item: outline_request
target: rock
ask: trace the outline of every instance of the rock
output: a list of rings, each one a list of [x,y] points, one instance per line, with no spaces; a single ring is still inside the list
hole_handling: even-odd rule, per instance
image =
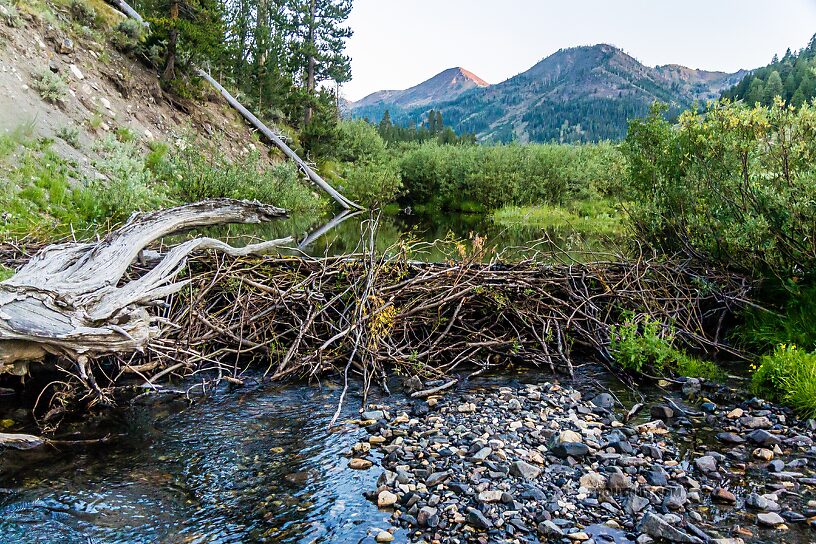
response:
[[[670,407],[666,405],[656,405],[651,407],[650,412],[651,417],[655,419],[666,420],[670,419],[674,417],[674,410]]]
[[[683,395],[687,397],[692,397],[698,395],[701,391],[702,387],[701,382],[698,378],[690,378],[683,384],[682,389]]]
[[[726,415],[727,419],[737,419],[743,416],[744,412],[741,408],[735,408]]]
[[[678,510],[684,507],[688,500],[688,494],[686,490],[682,485],[676,484],[668,487],[664,499],[665,506],[673,510]]]
[[[586,489],[595,491],[603,489],[606,487],[606,478],[600,474],[596,472],[590,472],[581,476],[579,481],[580,485]]]
[[[429,526],[429,521],[432,525],[433,519],[437,514],[438,510],[435,508],[427,506],[421,508],[417,515],[417,521],[419,525],[424,527]]]
[[[519,400],[515,398],[514,398],[509,401],[507,406],[509,410],[514,411],[519,411],[523,408]]]
[[[717,471],[717,461],[713,456],[707,455],[694,460],[695,465],[698,469],[704,473],[709,473]]]
[[[752,429],[768,429],[772,427],[772,423],[768,417],[762,416],[758,416],[756,417],[747,417],[742,419],[741,422],[743,426]]]
[[[467,515],[467,522],[472,526],[478,529],[485,530],[489,529],[493,527],[493,523],[482,514],[479,510],[473,508],[469,508]]]
[[[569,442],[578,443],[582,443],[583,441],[582,436],[578,433],[571,430],[564,430],[559,434],[558,439],[558,443],[565,443]]]
[[[621,473],[613,473],[609,478],[608,482],[608,486],[611,491],[616,492],[620,492],[628,490],[634,487],[630,477],[625,475]]]
[[[450,474],[447,470],[442,472],[437,472],[433,473],[426,479],[425,484],[428,488],[433,487],[442,483],[450,477]]]
[[[770,433],[763,429],[758,429],[747,435],[748,439],[757,444],[761,446],[772,446],[781,443],[781,441],[779,437]]]
[[[668,483],[668,474],[663,467],[659,465],[656,465],[645,474],[645,478],[648,484],[654,486],[666,486]]]
[[[570,533],[566,535],[568,539],[579,542],[583,542],[589,540],[590,536],[585,532],[580,531],[578,532]]]
[[[589,447],[580,442],[563,442],[565,443],[560,443],[551,448],[550,453],[560,458],[575,457],[583,457],[589,453]]]
[[[66,55],[73,53],[74,49],[74,45],[73,41],[69,38],[65,38],[58,42],[56,49],[58,53]]]
[[[712,495],[712,499],[718,502],[729,504],[736,504],[736,496],[731,492],[721,487],[717,487],[714,491]]]
[[[503,492],[498,490],[488,490],[481,492],[478,496],[478,500],[483,503],[494,503],[501,502]]]
[[[457,407],[457,411],[460,413],[474,413],[476,410],[476,405],[473,403],[465,403],[463,404],[462,404]]]
[[[386,416],[382,410],[373,410],[371,411],[366,411],[361,414],[361,420],[372,420],[377,421],[384,418]],[[104,107],[110,109],[110,102],[103,98],[100,98]],[[107,104],[104,103],[107,102]]]
[[[84,76],[77,66],[74,64],[69,64],[69,69],[75,78],[79,80],[83,80]]]
[[[372,461],[366,459],[356,458],[352,458],[349,462],[348,466],[352,469],[359,470],[364,470],[369,469],[373,465]]]
[[[546,520],[538,525],[538,531],[542,534],[546,536],[557,537],[563,537],[564,535],[563,531],[551,520]]]
[[[477,453],[472,456],[472,459],[479,461],[483,461],[488,458],[488,457],[492,452],[492,447],[485,447],[480,449]]]
[[[397,503],[398,497],[397,495],[387,490],[383,490],[378,494],[377,499],[377,506],[381,508],[390,507]]]
[[[643,517],[639,525],[638,530],[656,539],[664,539],[673,542],[688,544],[703,544],[702,540],[695,536],[690,535],[678,529],[658,515],[652,512],[647,512]]]
[[[50,61],[49,59],[48,67],[51,72],[55,73],[59,73],[60,71],[60,67],[58,63],[55,60],[51,59]]]
[[[745,501],[745,505],[750,508],[763,511],[770,511],[779,510],[779,506],[775,502],[771,501],[756,493],[750,493]]]
[[[657,435],[666,434],[669,432],[664,421],[660,420],[655,420],[637,426],[637,431],[641,434],[659,434]]]
[[[769,512],[765,513],[761,513],[757,515],[757,520],[760,525],[774,527],[783,524],[785,520],[780,515],[773,512]]]
[[[753,457],[765,461],[770,461],[773,459],[774,455],[773,451],[765,448],[755,448],[752,453]]]
[[[719,441],[731,444],[740,444],[746,441],[743,437],[735,433],[731,432],[721,432],[716,435],[716,437]]]
[[[602,408],[609,409],[613,408],[615,404],[615,400],[613,396],[607,393],[601,393],[593,398],[591,401],[592,405]]]
[[[538,477],[541,472],[539,468],[520,460],[511,463],[509,471],[511,475],[528,480]]]
[[[644,497],[637,495],[631,495],[629,500],[626,505],[626,510],[630,515],[634,515],[640,512],[650,504],[650,501]]]
[[[375,536],[375,541],[379,543],[384,543],[393,542],[394,538],[393,534],[387,531],[381,531]]]

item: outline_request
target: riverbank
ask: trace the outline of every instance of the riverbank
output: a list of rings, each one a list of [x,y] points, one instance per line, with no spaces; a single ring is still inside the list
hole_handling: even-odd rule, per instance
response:
[[[812,437],[816,421],[798,421],[792,412],[713,382],[687,379],[658,396],[653,393],[644,404],[621,403],[609,392],[585,396],[577,389],[550,382],[527,383],[519,385],[495,383],[466,392],[414,402],[407,413],[383,404],[367,412],[369,440],[352,448],[356,458],[370,446],[383,456],[379,461],[385,470],[367,496],[392,516],[392,528],[383,527],[376,540],[387,543],[394,528],[408,531],[410,542],[591,542],[646,543],[663,539],[673,542],[733,544],[744,542],[810,542],[816,525],[816,452]]]

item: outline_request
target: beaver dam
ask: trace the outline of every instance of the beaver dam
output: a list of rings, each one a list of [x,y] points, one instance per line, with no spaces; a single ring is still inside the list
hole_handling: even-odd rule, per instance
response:
[[[252,202],[217,200],[141,215],[98,242],[61,244],[43,248],[0,286],[0,361],[6,374],[21,375],[45,366],[62,374],[37,394],[44,425],[70,408],[114,405],[135,395],[178,394],[176,378],[195,376],[198,381],[184,394],[205,392],[222,380],[239,384],[246,369],[261,369],[268,380],[308,379],[334,374],[361,384],[365,393],[374,385],[386,390],[389,373],[424,381],[444,380],[444,384],[414,394],[422,397],[456,384],[455,374],[477,373],[517,362],[572,374],[574,353],[610,363],[610,327],[625,313],[651,316],[672,327],[677,337],[693,348],[710,354],[727,348],[720,339],[730,314],[745,304],[750,285],[742,278],[701,269],[688,262],[647,258],[625,259],[608,255],[588,263],[560,262],[556,251],[511,264],[487,259],[478,241],[470,251],[454,243],[447,262],[425,263],[410,260],[423,243],[402,241],[384,253],[373,252],[376,222],[364,223],[358,252],[344,256],[319,258],[264,255],[292,240],[282,239],[236,248],[210,238],[194,238],[170,248],[157,248],[156,241],[188,229],[224,223],[257,223],[285,216],[284,210]],[[16,256],[8,250],[7,263]]]

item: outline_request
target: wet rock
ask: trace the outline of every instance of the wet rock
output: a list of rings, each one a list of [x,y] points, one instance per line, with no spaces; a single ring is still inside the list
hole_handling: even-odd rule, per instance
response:
[[[393,534],[387,531],[381,531],[376,534],[375,541],[379,543],[384,543],[393,542],[394,538]]]
[[[707,455],[694,460],[695,465],[698,469],[704,473],[711,473],[717,471],[717,462],[716,458],[710,455]]]
[[[387,490],[383,490],[378,494],[377,499],[377,506],[381,508],[390,507],[397,503],[398,497],[396,494],[392,493]]]
[[[728,504],[736,504],[736,496],[731,492],[721,487],[717,487],[712,494],[712,499],[718,502]]]
[[[386,416],[382,410],[373,410],[371,411],[366,411],[361,414],[361,420],[372,420],[377,421],[384,418]]]
[[[776,445],[781,443],[781,439],[777,436],[763,429],[757,429],[746,436],[749,440],[761,446],[771,446]]]
[[[684,396],[688,397],[692,397],[697,396],[701,392],[702,386],[701,381],[696,378],[690,378],[682,385],[682,392]]]
[[[732,444],[741,444],[747,441],[743,437],[735,433],[731,432],[721,432],[716,435],[717,439],[722,442]]]
[[[775,527],[776,526],[783,524],[785,520],[779,514],[772,512],[766,512],[757,514],[757,521],[759,525]]]
[[[674,542],[689,544],[704,544],[700,538],[688,534],[680,530],[657,514],[648,511],[644,516],[639,525],[638,530],[655,539],[663,539]]]
[[[367,459],[357,458],[352,458],[349,462],[348,466],[353,469],[358,470],[365,470],[371,468],[373,462]]]

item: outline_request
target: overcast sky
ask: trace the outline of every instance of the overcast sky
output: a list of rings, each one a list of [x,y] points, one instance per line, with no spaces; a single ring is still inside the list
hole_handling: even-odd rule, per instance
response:
[[[675,63],[697,68],[731,71],[768,64],[774,53],[783,54],[787,47],[795,49],[805,46],[816,30],[816,0],[568,0],[354,0],[354,8],[348,22],[355,32],[346,49],[352,60],[353,80],[343,87],[343,96],[355,100],[380,89],[403,89],[418,83],[447,68],[460,65],[493,84],[524,71],[543,58],[564,47],[605,43],[616,45],[647,65]]]

